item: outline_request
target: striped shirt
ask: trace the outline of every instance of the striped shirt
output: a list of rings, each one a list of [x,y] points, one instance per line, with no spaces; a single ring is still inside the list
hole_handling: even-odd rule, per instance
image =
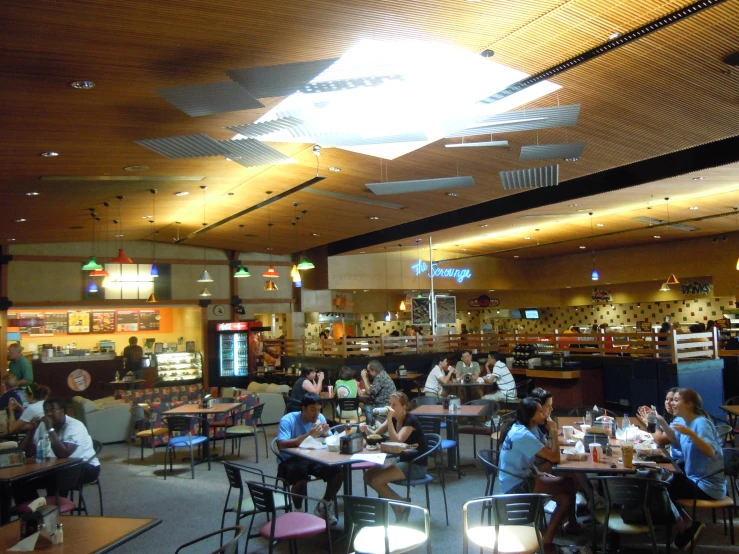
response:
[[[496,383],[498,384],[499,390],[507,395],[512,392],[515,394],[515,381],[505,362],[498,360],[492,368],[492,372],[496,377]]]

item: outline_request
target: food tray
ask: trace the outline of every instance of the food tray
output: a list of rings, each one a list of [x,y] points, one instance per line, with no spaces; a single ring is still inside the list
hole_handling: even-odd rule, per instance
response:
[[[408,447],[407,443],[395,442],[384,442],[379,445],[381,452],[391,454],[398,454],[404,452]]]

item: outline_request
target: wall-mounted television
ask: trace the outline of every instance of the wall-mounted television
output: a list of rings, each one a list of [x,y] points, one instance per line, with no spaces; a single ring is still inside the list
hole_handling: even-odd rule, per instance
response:
[[[521,310],[517,309],[511,309],[510,312],[511,312],[511,316],[509,316],[513,319],[520,319],[522,318],[522,314]]]
[[[525,319],[538,319],[540,318],[539,311],[538,309],[523,309],[521,310],[523,314]]]

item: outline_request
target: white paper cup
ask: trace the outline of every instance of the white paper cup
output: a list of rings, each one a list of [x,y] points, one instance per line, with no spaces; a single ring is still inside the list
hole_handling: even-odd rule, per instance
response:
[[[331,385],[327,386],[328,392],[328,394],[331,398],[333,395],[333,386],[329,386]]]
[[[569,441],[572,440],[573,435],[574,431],[574,427],[572,426],[564,426],[562,427],[563,433],[563,437],[565,441]]]
[[[601,462],[604,458],[603,453],[603,446],[599,443],[591,443],[589,446],[592,461],[595,463]]]
[[[583,433],[587,433],[591,427],[591,425],[586,424],[582,424],[581,423],[580,428]]]

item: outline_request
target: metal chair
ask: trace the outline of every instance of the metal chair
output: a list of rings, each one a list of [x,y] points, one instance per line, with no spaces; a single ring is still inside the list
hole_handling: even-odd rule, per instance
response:
[[[571,417],[585,417],[587,411],[593,412],[593,416],[594,418],[600,414],[600,410],[594,412],[592,406],[580,406],[569,411],[568,416]]]
[[[430,501],[428,485],[435,480],[427,473],[422,479],[404,479],[390,482],[393,484],[407,487],[405,497],[410,499],[410,487],[420,485],[425,486],[426,500],[426,506],[430,513]],[[416,464],[422,460],[428,458],[432,455],[439,455],[441,446],[441,438],[439,434],[430,433],[426,435],[428,450],[424,453],[422,453],[412,459],[410,464]],[[446,496],[445,489],[445,480],[443,468],[439,463],[437,468],[439,475],[444,501],[446,520],[447,526],[449,522]]]
[[[93,481],[87,483],[81,482],[79,490],[77,506],[75,510],[79,515],[83,509],[86,514],[88,513],[86,504],[83,495],[83,488],[89,486],[97,486],[99,499],[100,511],[100,516],[103,517],[103,501],[102,492],[99,474],[98,477]],[[89,463],[92,458],[97,458],[102,448],[102,442],[93,439],[94,454],[89,459],[85,460],[85,463]],[[74,500],[74,496],[72,493],[72,500]]]
[[[246,437],[253,436],[255,441],[255,457],[257,464],[259,461],[257,433],[262,432],[265,444],[265,454],[268,459],[269,450],[265,428],[262,423],[262,414],[265,404],[259,404],[228,417],[232,418],[233,424],[225,428],[225,434],[223,438],[223,451],[225,455],[226,439],[232,439],[232,455],[234,450],[234,441],[238,439],[238,456],[240,457],[241,438]],[[246,425],[244,419],[251,415],[251,425]]]
[[[411,411],[419,406],[424,405],[435,405],[440,404],[440,400],[438,397],[426,396],[419,396],[410,400],[409,405],[409,411]]]
[[[66,496],[72,491],[80,491],[81,487],[82,473],[86,464],[85,460],[79,459],[79,462],[64,468],[56,472],[56,489],[58,494],[47,494],[45,502],[49,505],[59,506],[59,513],[63,514],[68,513],[73,515],[76,510],[76,506],[73,500]],[[25,503],[13,506],[10,514],[19,516],[22,514],[32,513],[29,506],[30,501]],[[88,515],[86,510],[83,506],[86,515]]]
[[[518,405],[522,399],[528,396],[528,392],[532,387],[533,379],[525,379],[515,384],[515,394],[507,394],[506,400],[501,403],[501,410],[507,411],[514,411],[517,409]]]
[[[363,411],[358,398],[339,398],[335,400],[338,408],[336,416],[337,419],[343,421],[348,421],[351,423],[358,423],[366,420],[363,414]]]
[[[548,494],[521,494],[499,495],[474,499],[465,503],[463,507],[463,553],[467,554],[470,542],[480,548],[502,554],[512,553],[521,554],[531,554],[544,551],[543,539],[541,529],[543,505],[552,498]],[[480,525],[476,527],[469,527],[469,512],[471,507],[480,505]],[[484,525],[485,515],[487,515],[487,525]]]
[[[408,551],[419,547],[425,543],[429,554],[431,553],[431,546],[429,541],[430,519],[428,510],[409,503],[393,501],[387,499],[352,496],[342,496],[344,504],[345,521],[350,522],[347,548],[351,550],[352,542],[355,552],[394,554]],[[420,510],[424,515],[424,531],[414,528],[396,524],[390,526],[389,521],[390,506],[398,506],[410,510]]]
[[[478,458],[483,462],[483,466],[485,470],[487,480],[486,495],[492,495],[494,490],[495,481],[497,477],[497,474],[501,472],[524,480],[524,482],[531,493],[529,482],[524,475],[520,475],[504,470],[499,467],[499,460],[500,452],[493,450],[483,450],[478,453]]]
[[[279,455],[279,449],[277,446],[277,438],[274,438],[270,444],[270,448],[274,455],[277,460],[281,459]],[[307,482],[309,483],[314,480],[312,476],[308,475]],[[308,504],[307,499],[304,506],[305,511],[307,512],[309,508],[308,509]],[[338,428],[339,426],[335,426],[332,430]],[[343,425],[340,426],[343,429]],[[365,494],[366,492],[366,486],[365,488]]]
[[[247,540],[245,551],[247,551],[255,516],[259,513],[266,513],[269,521],[260,528],[258,534],[269,541],[269,554],[273,553],[275,541],[290,541],[291,545],[290,552],[297,552],[297,540],[326,532],[328,540],[328,553],[332,554],[331,532],[328,519],[323,519],[310,513],[297,511],[292,511],[291,499],[296,498],[308,499],[309,497],[289,492],[255,482],[247,481],[247,485],[256,511],[252,516],[247,535]],[[285,513],[277,516],[278,504],[275,495],[287,498],[288,502]],[[314,498],[312,500],[323,504],[328,511],[327,501]]]
[[[456,457],[456,467],[458,479],[461,479],[460,459],[459,440],[443,439],[441,441],[439,459],[441,463],[437,460],[437,464],[441,467],[443,466],[443,457],[441,453],[446,450],[454,450]],[[436,417],[420,416],[418,419],[424,431],[424,434],[429,434],[441,435],[441,428],[442,420]],[[456,432],[456,423],[451,421],[452,430]],[[452,436],[458,436],[456,433]]]
[[[182,550],[196,544],[200,543],[217,535],[220,535],[221,539],[221,547],[216,550],[211,552],[210,554],[237,554],[238,550],[238,544],[245,531],[243,526],[236,525],[231,527],[221,529],[207,534],[181,545],[174,553],[177,554]],[[231,538],[227,544],[223,545],[223,536],[233,531],[235,536]],[[202,548],[198,548],[195,552],[203,553]]]
[[[141,443],[141,460],[143,460],[144,454],[144,442],[149,439],[152,449],[152,455],[156,466],[156,451],[157,441],[163,441],[163,438],[168,432],[165,427],[157,428],[153,427],[152,416],[156,422],[157,412],[152,412],[147,416],[144,405],[132,404],[130,409],[132,425],[132,434],[128,442],[127,457],[127,466],[130,462],[130,451],[131,441],[139,440]]]
[[[192,479],[194,479],[194,446],[203,444],[208,441],[208,437],[203,435],[193,435],[194,425],[196,421],[204,422],[204,418],[191,416],[167,416],[166,419],[168,429],[169,437],[165,453],[164,470],[164,478],[166,481],[167,469],[167,454],[169,454],[170,472],[172,472],[172,468],[175,449],[182,447],[188,447],[190,451],[190,459]],[[208,458],[208,469],[210,472],[211,466],[211,462]]]
[[[477,457],[476,442],[476,438],[478,435],[490,437],[490,448],[493,449],[493,437],[492,433],[496,431],[493,421],[493,419],[498,413],[500,409],[499,403],[493,400],[481,399],[468,401],[465,405],[480,405],[488,407],[479,418],[469,418],[466,425],[459,425],[457,432],[461,435],[472,435],[473,439],[473,457]]]
[[[515,420],[516,416],[516,412],[509,412],[500,416],[497,424],[494,424],[495,428],[491,430],[491,439],[495,444],[495,448],[499,451],[501,446],[500,439],[504,430],[512,424]]]

